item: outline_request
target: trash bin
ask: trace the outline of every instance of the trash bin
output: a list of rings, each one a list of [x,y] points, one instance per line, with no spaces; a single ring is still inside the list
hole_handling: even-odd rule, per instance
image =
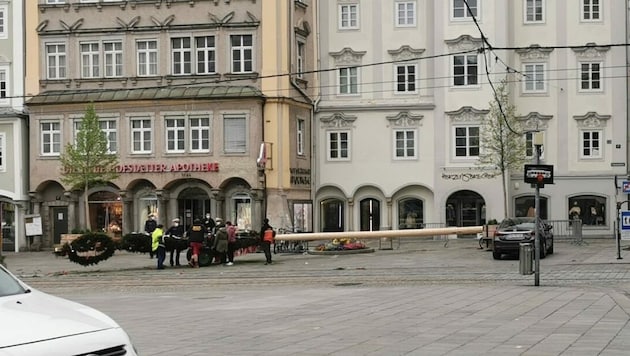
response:
[[[520,243],[519,248],[519,268],[520,274],[524,275],[528,275],[533,274],[533,247],[531,243]]]

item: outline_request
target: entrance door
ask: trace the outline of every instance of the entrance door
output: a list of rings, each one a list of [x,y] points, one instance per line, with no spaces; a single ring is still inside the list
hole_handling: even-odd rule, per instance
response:
[[[65,234],[68,233],[68,207],[53,207],[52,210],[53,233],[53,244],[60,244],[61,238],[61,234]]]
[[[206,213],[212,213],[210,210],[210,200],[208,194],[203,190],[199,188],[188,188],[181,192],[178,198],[178,216],[183,217],[184,221],[183,222],[186,229],[193,224],[194,219],[199,219],[203,221]]]
[[[485,224],[485,201],[480,195],[473,191],[463,190],[450,195],[447,201],[445,214],[448,227],[449,226],[477,226]]]
[[[369,198],[370,199],[365,199],[360,202],[360,225],[361,231],[376,231],[380,230],[380,203],[378,200]]]

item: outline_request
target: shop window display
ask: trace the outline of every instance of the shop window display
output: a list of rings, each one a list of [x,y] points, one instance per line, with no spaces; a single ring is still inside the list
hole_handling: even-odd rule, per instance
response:
[[[598,226],[607,224],[605,210],[606,203],[606,198],[592,195],[583,195],[569,198],[568,203],[569,208],[568,213],[568,219],[581,219],[583,226]]]
[[[423,203],[421,200],[413,198],[409,198],[400,200],[398,204],[398,214],[399,212],[398,221],[398,229],[416,229],[423,228]]]

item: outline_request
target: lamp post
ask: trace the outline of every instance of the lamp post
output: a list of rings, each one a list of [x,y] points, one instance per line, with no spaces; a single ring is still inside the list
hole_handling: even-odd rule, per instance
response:
[[[542,182],[542,177],[540,174],[537,178],[538,182],[536,183],[535,192],[535,239],[534,253],[535,257],[535,263],[534,267],[535,277],[535,286],[540,286],[540,249],[541,251],[540,240],[539,222],[540,216],[540,189]],[[534,137],[534,143],[536,159],[536,164],[539,165],[540,163],[540,158],[542,150],[543,138],[542,132],[535,132]]]

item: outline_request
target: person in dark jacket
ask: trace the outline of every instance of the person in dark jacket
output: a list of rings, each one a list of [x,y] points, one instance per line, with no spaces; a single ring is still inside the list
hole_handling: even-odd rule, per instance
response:
[[[209,212],[205,215],[205,219],[203,222],[207,232],[212,234],[216,225],[215,221],[212,218]]]
[[[218,259],[221,264],[227,263],[228,239],[228,234],[226,226],[220,221],[215,227],[215,234],[213,242],[213,249],[218,256]]]
[[[273,227],[269,224],[269,220],[270,219],[266,218],[263,220],[263,224],[260,231],[261,247],[265,255],[266,261],[265,265],[272,264],[271,247],[271,243],[273,242],[268,239],[265,239],[265,234],[267,230],[271,230],[271,232],[275,237],[275,232],[273,232]]]
[[[153,232],[156,228],[157,227],[157,223],[153,214],[150,214],[145,222],[144,229],[145,234],[151,237]],[[149,252],[151,260],[153,257],[154,253],[153,249]]]
[[[198,259],[205,237],[207,233],[204,225],[199,219],[195,219],[193,223],[187,232],[189,242],[192,252],[191,260],[189,263],[190,267],[197,268],[199,267]]]

